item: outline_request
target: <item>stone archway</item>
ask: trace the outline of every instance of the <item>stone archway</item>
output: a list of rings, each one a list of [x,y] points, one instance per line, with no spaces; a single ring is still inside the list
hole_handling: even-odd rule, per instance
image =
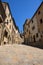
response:
[[[6,29],[4,31],[4,44],[7,44],[8,42],[8,33]]]

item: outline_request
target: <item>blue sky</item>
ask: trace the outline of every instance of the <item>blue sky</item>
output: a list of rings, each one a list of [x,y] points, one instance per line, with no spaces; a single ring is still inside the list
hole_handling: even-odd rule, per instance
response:
[[[1,0],[4,2],[8,2],[12,13],[12,15],[14,18],[17,26],[18,26],[20,31],[23,31],[23,25],[25,21],[28,17],[29,20],[34,14],[39,6],[43,0]]]

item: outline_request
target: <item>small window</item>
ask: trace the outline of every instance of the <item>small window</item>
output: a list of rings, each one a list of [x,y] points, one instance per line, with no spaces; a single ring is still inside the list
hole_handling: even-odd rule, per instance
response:
[[[42,34],[41,37],[42,39]]]
[[[38,37],[38,33],[36,33],[36,37]]]
[[[33,24],[33,19],[32,22]]]
[[[8,24],[8,19],[7,21],[7,26]]]
[[[42,24],[42,19],[40,19],[40,23]]]
[[[10,21],[11,23],[11,18]]]
[[[33,26],[32,29],[33,31],[35,28],[35,26]]]
[[[8,20],[7,21],[8,23]]]
[[[38,13],[39,16],[40,12],[40,10]]]
[[[8,21],[7,24],[8,26]]]
[[[30,30],[29,33],[30,35]]]
[[[40,30],[37,31],[40,33]]]
[[[6,44],[6,42],[3,43]]]

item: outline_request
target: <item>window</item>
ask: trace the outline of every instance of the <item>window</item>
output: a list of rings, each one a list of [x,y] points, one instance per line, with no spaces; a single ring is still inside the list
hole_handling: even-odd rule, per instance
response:
[[[38,33],[36,33],[36,37],[38,37]]]
[[[30,30],[29,33],[30,35]]]
[[[8,18],[7,21],[8,23]]]
[[[11,18],[10,21],[11,23]]]
[[[40,29],[38,29],[39,34],[40,33]]]
[[[35,28],[35,26],[33,26],[32,29],[33,31]]]
[[[39,16],[40,12],[40,10],[38,13]]]
[[[8,26],[8,21],[7,24]]]
[[[7,26],[8,24],[8,19],[7,21]]]
[[[6,42],[3,43],[6,44]]]
[[[10,21],[11,23],[11,18]]]
[[[40,23],[42,24],[42,19],[40,19]]]
[[[33,24],[33,19],[32,22]]]
[[[42,34],[41,37],[42,39]]]

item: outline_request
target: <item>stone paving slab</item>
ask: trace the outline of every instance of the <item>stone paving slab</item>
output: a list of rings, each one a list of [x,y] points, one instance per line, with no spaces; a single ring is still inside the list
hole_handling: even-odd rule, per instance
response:
[[[28,46],[15,44],[16,45],[10,45],[0,46],[0,65],[43,65],[43,49],[40,49]]]

